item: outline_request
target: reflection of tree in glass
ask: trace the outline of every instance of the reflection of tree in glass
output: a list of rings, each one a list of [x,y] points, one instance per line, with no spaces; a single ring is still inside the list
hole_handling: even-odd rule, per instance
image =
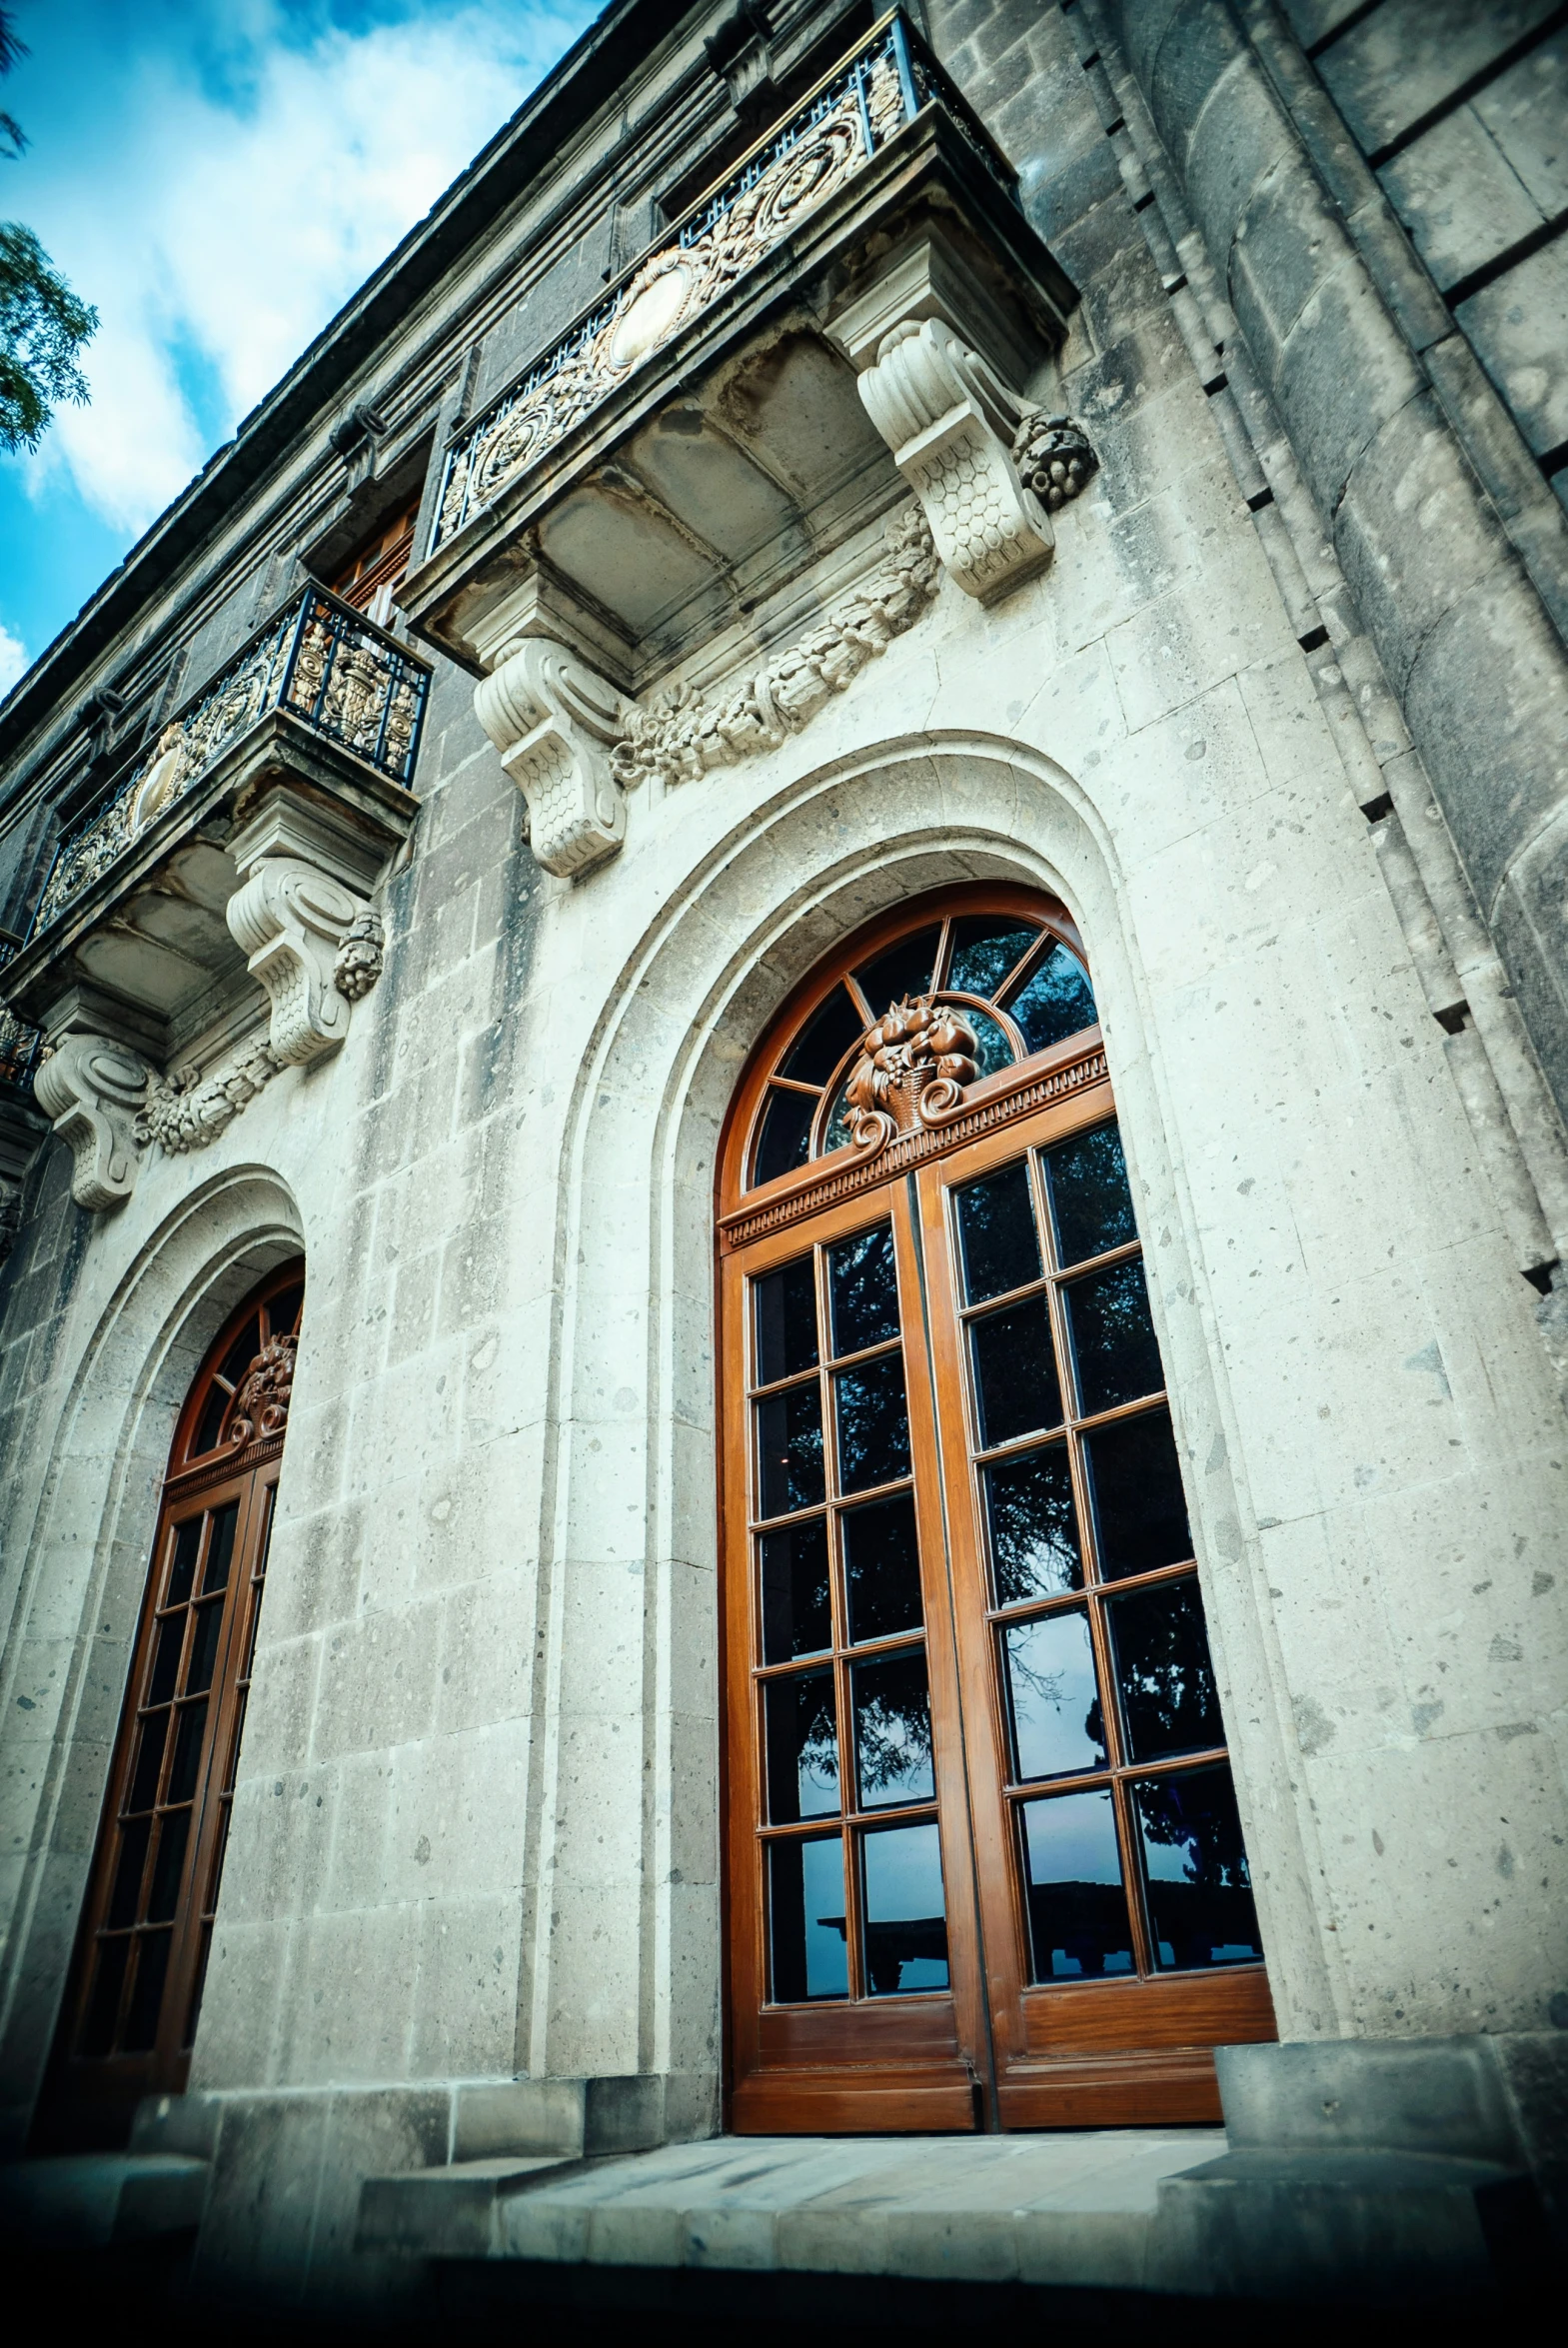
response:
[[[1190,1775],[1146,1782],[1138,1786],[1138,1803],[1145,1841],[1184,1850],[1183,1875],[1188,1884],[1215,1889],[1250,1889],[1250,1879],[1239,1819],[1226,1771],[1204,1770]]]
[[[1075,1282],[1066,1288],[1079,1378],[1080,1400],[1085,1412],[1108,1408],[1158,1390],[1164,1382],[1159,1353],[1149,1313],[1142,1260],[1134,1259]]]
[[[1021,992],[1006,1007],[1020,1028],[1030,1053],[1041,1051],[1093,1024],[1097,1017],[1093,995],[1086,976],[1077,960],[1059,944],[1048,951]]]
[[[884,1222],[835,1245],[830,1251],[829,1266],[834,1351],[839,1356],[852,1353],[896,1335],[899,1327],[891,1226]]]
[[[923,1652],[919,1651],[856,1672],[856,1752],[862,1802],[890,1793],[918,1794],[932,1785],[930,1705]]]
[[[1015,1643],[1008,1648],[1008,1667],[1016,1704],[1020,1691],[1028,1691],[1038,1705],[1059,1709],[1069,1698],[1067,1684],[1071,1675],[1063,1670],[1045,1670],[1026,1662],[1024,1647]],[[1083,1734],[1101,1756],[1105,1751],[1101,1702],[1096,1692],[1084,1717]]]
[[[825,1674],[810,1676],[799,1712],[799,1769],[802,1779],[810,1778],[823,1787],[836,1787],[838,1778],[837,1748],[831,1677]]]
[[[1134,1750],[1138,1758],[1221,1743],[1223,1739],[1200,1599],[1193,1579],[1119,1601],[1111,1610],[1120,1690]]]
[[[1064,1448],[1058,1444],[1027,1455],[1023,1460],[987,1470],[986,1482],[996,1602],[1004,1605],[1081,1586],[1081,1567],[1069,1472]]]
[[[1113,1122],[1047,1153],[1046,1165],[1058,1239],[1059,1259],[1063,1265],[1072,1265],[1137,1237],[1118,1128]]]
[[[1032,927],[998,922],[994,917],[983,916],[958,919],[953,924],[946,987],[953,991],[991,999],[1038,934]]]

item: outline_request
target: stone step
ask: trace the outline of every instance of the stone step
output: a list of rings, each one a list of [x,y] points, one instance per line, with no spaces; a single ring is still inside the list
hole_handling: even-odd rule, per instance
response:
[[[485,2258],[497,2237],[499,2205],[511,2195],[533,2187],[544,2178],[583,2167],[582,2158],[564,2153],[551,2155],[499,2156],[457,2162],[445,2167],[367,2179],[362,2189],[356,2249],[423,2258]]]
[[[63,2155],[0,2165],[0,2236],[35,2250],[92,2250],[194,2234],[201,2220],[210,2172],[207,2160],[175,2154],[130,2152]]]
[[[1545,2275],[1551,2263],[1550,2236],[1537,2191],[1528,2175],[1491,2161],[1398,2150],[1293,2147],[1241,2148],[1161,2182],[1156,2226],[1158,2271],[1164,2289],[1215,2296],[1386,2304],[1520,2292]]]

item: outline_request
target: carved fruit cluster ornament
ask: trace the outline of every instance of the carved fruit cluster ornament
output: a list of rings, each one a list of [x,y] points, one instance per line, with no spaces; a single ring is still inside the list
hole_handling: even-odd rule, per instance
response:
[[[286,1427],[296,1360],[298,1338],[290,1333],[272,1335],[250,1365],[235,1394],[234,1411],[226,1438],[233,1447],[280,1435]]]
[[[855,1146],[868,1154],[881,1150],[900,1134],[949,1122],[962,1109],[962,1088],[977,1078],[976,1037],[958,1012],[926,995],[897,1003],[866,1031],[844,1092]]]
[[[1098,469],[1098,458],[1082,429],[1066,415],[1049,417],[1036,413],[1025,416],[1013,440],[1012,455],[1021,481],[1051,513],[1078,496]]]

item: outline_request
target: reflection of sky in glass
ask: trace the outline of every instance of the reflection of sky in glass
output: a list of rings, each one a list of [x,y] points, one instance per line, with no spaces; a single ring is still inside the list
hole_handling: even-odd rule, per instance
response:
[[[1086,1615],[1073,1611],[1009,1628],[1005,1640],[1019,1775],[1026,1778],[1093,1769],[1104,1764],[1092,1650]]]
[[[862,1839],[867,1927],[944,1919],[945,1911],[937,1825],[930,1823],[866,1834]],[[896,1988],[903,1993],[946,1988],[950,1979],[945,1954],[904,1954],[897,1963]]]
[[[840,1839],[807,1840],[801,1847],[805,1928],[806,1991],[808,1996],[841,1995],[847,1991],[847,1954],[844,1930],[844,1895]]]
[[[1036,1884],[1054,1882],[1121,1883],[1120,1868],[1110,1793],[1086,1791],[1023,1805],[1031,1880]]]

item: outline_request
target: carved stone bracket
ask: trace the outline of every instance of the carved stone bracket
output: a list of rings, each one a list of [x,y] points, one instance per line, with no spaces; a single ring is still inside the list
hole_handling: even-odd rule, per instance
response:
[[[347,1036],[351,1006],[335,985],[338,952],[361,911],[361,901],[334,879],[300,860],[271,856],[258,864],[241,890],[229,901],[226,916],[232,936],[249,957],[249,970],[267,992],[271,1005],[270,1052],[283,1065],[302,1064],[340,1045]]]
[[[232,844],[231,853],[245,880],[226,908],[227,925],[271,1003],[271,1019],[267,1050],[276,1066],[301,1065],[339,1046],[347,1036],[353,1003],[367,994],[381,974],[384,942],[380,918],[351,882],[366,883],[373,869],[361,844],[343,835],[316,812],[280,792],[269,800]],[[260,1088],[253,1082],[244,1099]]]
[[[143,1160],[136,1122],[148,1092],[149,1068],[137,1053],[98,1034],[70,1033],[61,1037],[39,1068],[34,1083],[35,1098],[73,1154],[72,1195],[79,1206],[97,1212],[122,1205],[133,1191]]]
[[[476,689],[475,710],[528,804],[531,846],[539,864],[555,875],[573,878],[616,854],[625,839],[626,813],[621,787],[611,766],[610,749],[620,732],[624,701],[617,689],[553,638],[533,634],[509,652]]]
[[[873,1156],[901,1135],[950,1122],[964,1110],[962,1088],[977,1079],[976,1038],[959,1011],[926,995],[896,1003],[865,1032],[844,1091],[855,1148]]]
[[[1055,541],[1046,509],[1020,478],[1011,450],[1026,408],[985,362],[939,319],[902,320],[879,340],[874,364],[858,378],[862,403],[920,501],[942,563],[966,594],[990,601],[1046,566]]]

